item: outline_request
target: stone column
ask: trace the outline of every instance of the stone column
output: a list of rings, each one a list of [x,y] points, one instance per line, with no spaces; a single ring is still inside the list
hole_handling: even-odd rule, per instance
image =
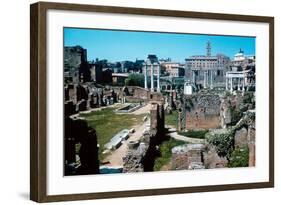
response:
[[[205,70],[204,72],[204,85],[203,85],[205,89],[207,86],[206,82],[207,78],[206,80],[207,76],[206,74],[207,74]]]
[[[231,75],[230,80],[230,90],[232,93],[233,89],[233,80]]]
[[[213,88],[213,72],[214,71],[210,70],[211,74],[210,79],[211,77],[210,81],[211,79],[211,85],[210,86],[212,90]]]
[[[240,78],[238,76],[237,81],[237,89],[239,92],[240,88],[239,89],[240,82]]]
[[[243,76],[242,83],[242,90],[245,91],[245,78]]]
[[[156,64],[157,68],[157,92],[160,92],[160,65],[158,64]]]
[[[228,77],[226,75],[226,90],[228,90]]]
[[[144,67],[144,88],[147,89],[147,64],[144,64],[143,69]]]
[[[196,77],[194,69],[192,72],[192,80],[195,85],[196,81],[195,83],[196,80]]]
[[[181,117],[182,113],[180,109],[178,112],[178,130],[181,131],[182,129],[182,121]]]
[[[153,68],[153,64],[150,65],[151,71],[151,91],[154,92],[154,77],[153,74],[154,76]]]
[[[157,127],[158,123],[158,119],[159,107],[157,103],[151,103],[150,116],[150,129],[153,130],[157,130],[158,126]]]
[[[248,129],[248,133],[247,137],[249,152],[249,163],[248,161],[249,167],[251,167],[255,166],[255,160],[256,162],[255,155],[255,140],[256,142],[255,137],[255,129],[254,127],[250,125]]]
[[[211,71],[207,70],[206,74],[207,78],[206,77],[207,81],[207,87],[209,87],[209,81],[210,75],[209,77],[210,73],[209,72]]]

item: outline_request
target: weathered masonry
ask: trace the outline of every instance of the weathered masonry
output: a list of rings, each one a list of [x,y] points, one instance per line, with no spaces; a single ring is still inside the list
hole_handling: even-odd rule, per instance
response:
[[[155,93],[157,92],[151,94],[151,98],[150,103],[151,103],[150,118],[150,130],[144,133],[140,141],[133,141],[129,142],[127,155],[123,159],[123,172],[134,172],[153,171],[154,161],[158,154],[157,147],[160,144],[164,141],[166,136],[165,133],[164,123],[165,121],[164,114],[165,116],[164,109],[164,101],[163,97],[161,93]]]
[[[203,129],[218,128],[220,125],[220,105],[221,103],[220,98],[218,95],[206,94],[194,94],[196,95],[191,95],[185,96],[184,100],[183,111],[184,125],[182,126],[188,129],[199,129],[197,128]]]

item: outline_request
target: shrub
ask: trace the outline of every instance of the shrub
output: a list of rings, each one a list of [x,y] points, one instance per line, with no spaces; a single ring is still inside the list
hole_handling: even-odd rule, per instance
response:
[[[133,73],[135,74],[130,74],[126,80],[125,81],[125,85],[130,86],[138,86],[143,87],[144,85],[144,76],[143,74]]]
[[[210,132],[206,134],[206,139],[208,143],[214,145],[219,156],[221,157],[225,157],[228,159],[233,150],[234,144],[234,136],[235,132],[233,129],[229,129],[222,133],[218,133]]]
[[[252,103],[254,100],[254,96],[253,92],[245,92],[243,98],[243,103]]]
[[[230,157],[229,160],[228,167],[248,167],[249,155],[249,150],[248,146],[244,146],[240,148],[237,148],[232,152]]]

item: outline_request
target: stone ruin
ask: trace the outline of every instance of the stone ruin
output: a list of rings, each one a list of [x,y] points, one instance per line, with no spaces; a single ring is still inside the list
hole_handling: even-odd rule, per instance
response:
[[[88,126],[87,122],[82,119],[70,117],[71,112],[67,111],[65,115],[64,124],[64,152],[65,170],[64,168],[65,175],[73,175],[94,174],[98,174],[99,172],[98,146],[97,139],[96,130]],[[71,107],[71,102],[66,106]],[[78,150],[77,148],[80,144],[80,148]]]
[[[220,168],[227,167],[227,163],[228,163],[227,159],[224,157],[220,157],[217,153],[215,147],[210,145],[211,144],[183,144],[185,145],[180,145],[173,148],[172,150],[171,169],[174,170],[184,170],[205,169]]]
[[[152,101],[151,102],[151,110],[150,112],[151,116],[150,123],[151,121],[150,127],[150,131],[145,133],[142,137],[140,141],[136,142],[129,142],[127,155],[123,159],[123,173],[130,172],[134,172],[153,171],[154,161],[158,154],[158,145],[162,143],[166,138],[165,132],[164,107],[163,103],[164,101],[163,96],[159,93],[153,93],[154,96],[151,96]]]
[[[221,99],[220,112],[220,125],[222,128],[226,128],[228,124],[230,124],[232,122],[231,119],[231,112],[229,108],[231,105],[228,99],[223,98]]]
[[[131,141],[128,146],[129,149],[126,156],[123,159],[124,163],[123,168],[123,173],[134,172],[143,172],[144,170],[144,161],[148,147],[148,146],[146,143],[137,141]]]
[[[206,148],[205,152],[204,153],[204,162],[205,168],[209,169],[218,168],[222,168],[227,167],[228,161],[226,157],[219,156],[215,146],[211,145],[212,144],[207,143],[205,148]]]
[[[96,88],[93,84],[87,83],[81,84],[83,83],[80,83],[75,85],[71,84],[68,84],[65,88],[65,104],[69,105],[68,106],[67,109],[69,108],[72,113],[73,108],[72,105],[74,106],[75,104],[74,113],[76,113],[82,111],[88,110],[92,108],[97,108],[103,106],[109,105],[114,103],[117,102],[117,96],[116,92],[112,89]]]
[[[227,167],[228,161],[227,157],[226,156],[222,156],[220,152],[218,151],[217,146],[219,146],[219,144],[217,142],[213,144],[208,141],[208,139],[207,137],[206,144],[206,151],[204,154],[204,159],[205,167],[209,169]],[[213,129],[209,131],[208,136],[222,136],[219,138],[223,138],[224,136],[229,134],[229,131],[226,129]],[[232,146],[233,142],[230,142],[230,146]],[[231,139],[227,139],[227,141],[229,140],[233,140]],[[222,145],[225,146],[227,145]]]
[[[153,137],[157,137],[160,135],[164,133],[165,122],[164,105],[153,102],[152,104],[151,102],[151,108],[150,115],[151,113],[150,128],[150,132],[155,136]]]
[[[64,98],[65,104],[71,105],[71,104],[75,105],[75,113],[82,111],[88,110],[92,108],[98,108],[98,107],[111,105],[117,102],[123,103],[130,102],[134,102],[134,103],[138,102],[142,103],[143,102],[147,103],[150,99],[150,91],[146,90],[143,88],[135,86],[115,87],[110,87],[110,86],[99,88],[93,84],[89,83],[81,83],[77,84],[69,84],[65,86],[64,91]],[[71,106],[68,108],[72,110]]]
[[[185,122],[182,127],[186,129],[203,129],[218,128],[220,125],[220,99],[219,95],[207,94],[197,94],[193,95],[185,96],[183,106],[183,112],[185,120],[182,122]]]
[[[249,95],[250,92],[246,93],[246,94],[237,92],[239,93],[237,93],[230,95],[224,94],[226,95],[221,96],[220,113],[220,124],[221,128],[227,128],[228,126],[232,126],[233,124],[238,122],[236,118],[235,120],[234,112],[239,113],[237,112],[243,113],[241,112],[245,112],[248,110],[254,110],[255,104],[254,95],[253,98],[253,102],[245,102],[245,96]],[[242,116],[241,114],[240,119]]]
[[[179,111],[179,130],[183,128],[188,129],[195,130],[203,128],[210,130],[208,135],[221,136],[220,138],[224,138],[225,135],[232,135],[225,140],[230,142],[226,145],[219,145],[218,142],[210,143],[206,140],[205,148],[203,152],[203,163],[206,168],[220,168],[228,166],[230,154],[237,149],[243,150],[247,146],[249,150],[249,157],[248,166],[255,166],[255,110],[253,110],[254,104],[244,101],[244,93],[237,93],[230,95],[223,95],[215,94],[202,93],[192,96],[192,95],[184,98],[184,105],[180,106],[184,109]],[[229,152],[224,154],[218,152],[218,146],[228,146]],[[183,158],[189,154],[185,153],[185,155],[179,155],[179,160]]]
[[[249,151],[249,155],[248,166],[255,166],[255,111],[246,111],[244,115],[239,121],[236,125],[227,127],[228,128],[216,129],[210,130],[206,137],[206,146],[208,151],[205,158],[204,156],[206,167],[211,168],[226,167],[230,156],[231,152],[236,149],[242,149],[248,147]],[[224,147],[228,146],[229,153],[225,152],[220,152],[222,144]],[[212,140],[216,137],[224,140],[221,145],[217,140]],[[227,144],[224,143],[227,142]]]
[[[203,169],[205,168],[204,164],[203,153],[206,147],[202,144],[183,144],[185,145],[180,145],[173,148],[172,150],[171,169],[174,170],[186,170]]]
[[[148,102],[149,100],[150,91],[141,87],[135,86],[124,86],[127,88],[127,92],[125,93],[121,93],[121,97],[124,97],[126,102],[137,102],[135,101],[142,102]]]
[[[236,131],[235,130],[234,140],[234,144],[235,148],[242,148],[245,146],[247,146],[249,150],[249,160],[248,164],[251,168],[251,166],[255,166],[255,134],[256,136],[255,127],[255,112],[254,112],[249,111],[245,113],[243,118],[239,121],[235,127]]]

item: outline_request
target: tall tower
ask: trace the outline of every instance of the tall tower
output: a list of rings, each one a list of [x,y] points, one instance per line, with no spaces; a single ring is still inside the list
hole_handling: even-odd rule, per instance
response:
[[[207,56],[211,56],[211,44],[209,40],[207,43],[206,49],[207,53]]]

